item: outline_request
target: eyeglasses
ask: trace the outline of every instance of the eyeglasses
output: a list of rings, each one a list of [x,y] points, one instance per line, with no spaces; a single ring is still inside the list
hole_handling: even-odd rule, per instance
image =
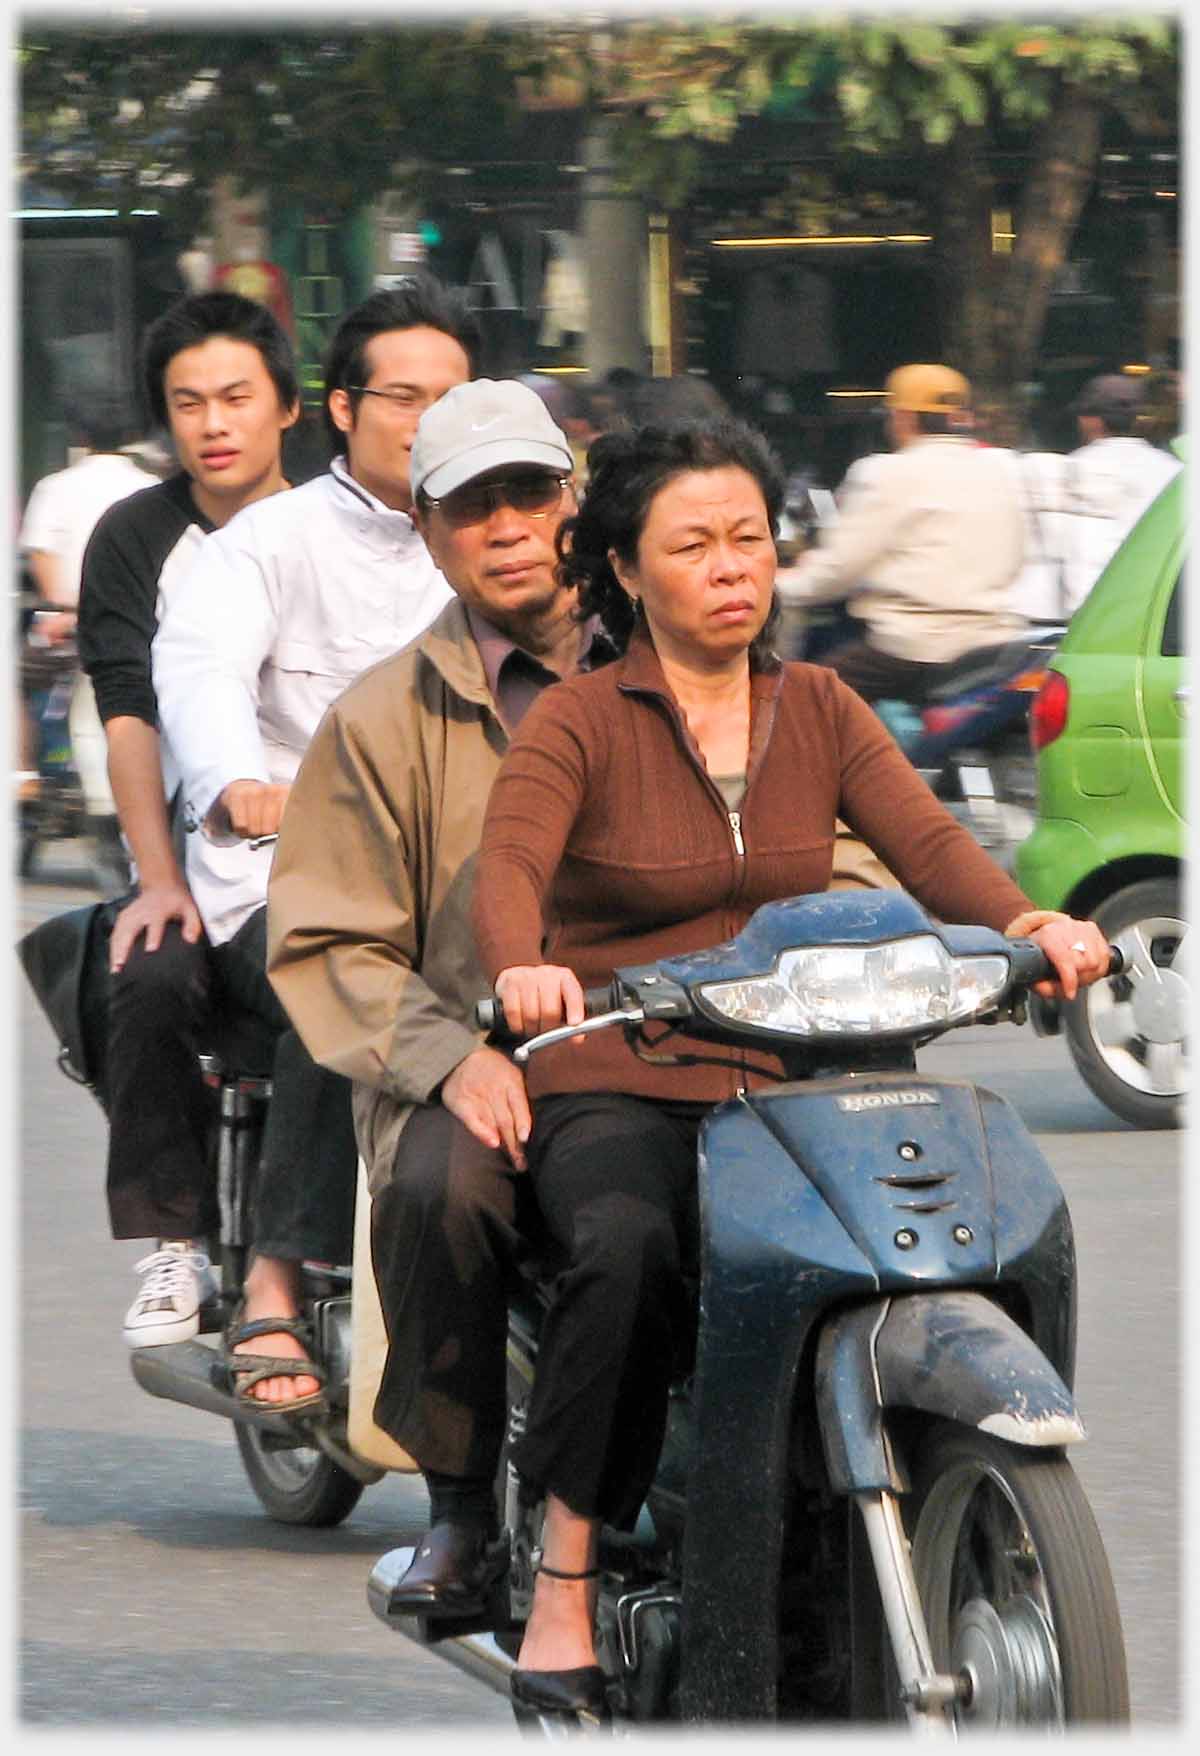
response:
[[[343,387],[349,392],[379,398],[397,413],[419,415],[437,399],[415,394],[412,390],[402,389],[390,390],[351,385]]]
[[[564,489],[570,484],[570,476],[547,475],[522,476],[485,482],[469,483],[440,498],[422,496],[426,505],[439,510],[450,525],[457,528],[483,522],[502,502],[518,513],[535,519],[549,516],[559,507]]]

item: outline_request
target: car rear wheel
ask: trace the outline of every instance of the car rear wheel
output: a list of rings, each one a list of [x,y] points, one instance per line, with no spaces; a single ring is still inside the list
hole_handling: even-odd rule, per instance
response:
[[[1189,1009],[1188,928],[1182,914],[1180,884],[1171,878],[1138,882],[1112,895],[1093,914],[1104,935],[1125,953],[1125,970],[1090,986],[1064,1009],[1068,1043],[1079,1072],[1094,1093],[1115,1113],[1143,1128],[1180,1127],[1188,1088],[1187,1026]]]

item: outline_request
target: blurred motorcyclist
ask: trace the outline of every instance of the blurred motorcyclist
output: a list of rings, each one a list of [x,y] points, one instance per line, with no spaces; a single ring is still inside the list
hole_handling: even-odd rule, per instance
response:
[[[33,642],[22,654],[21,675],[24,720],[20,733],[21,770],[17,796],[28,799],[37,793],[37,733],[27,699],[47,675],[68,675],[78,662],[74,642],[84,551],[97,521],[115,502],[152,483],[154,477],[127,453],[134,431],[131,399],[108,393],[76,396],[65,412],[71,446],[83,453],[65,468],[42,477],[32,489],[17,541],[41,606],[32,630]]]
[[[1074,613],[1144,509],[1181,467],[1179,459],[1137,435],[1135,430],[1145,399],[1139,380],[1122,374],[1106,374],[1089,380],[1072,405],[1082,444],[1060,462],[1058,502],[1049,516],[1051,549],[1058,559],[1065,617]]]
[[[894,453],[874,456],[825,541],[778,578],[784,600],[807,607],[845,600],[859,628],[820,658],[865,698],[922,702],[953,662],[969,651],[1003,644],[1020,631],[1023,623],[1010,604],[1010,586],[1021,564],[1024,544],[1023,512],[1013,474],[993,451],[977,444],[970,427],[970,384],[961,374],[941,364],[910,364],[895,369],[886,380],[887,423]]]

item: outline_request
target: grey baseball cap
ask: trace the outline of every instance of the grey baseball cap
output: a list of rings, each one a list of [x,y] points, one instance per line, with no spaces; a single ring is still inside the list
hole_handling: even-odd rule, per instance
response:
[[[411,453],[410,478],[413,497],[422,490],[431,498],[441,497],[475,478],[506,464],[536,465],[564,475],[575,467],[569,442],[535,391],[515,380],[494,380],[483,378],[455,386],[427,408],[418,422]]]

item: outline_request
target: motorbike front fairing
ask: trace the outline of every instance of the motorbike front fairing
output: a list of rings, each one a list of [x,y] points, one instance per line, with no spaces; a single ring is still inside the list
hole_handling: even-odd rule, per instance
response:
[[[702,1141],[699,1176],[702,1225],[701,1320],[690,1412],[691,1439],[684,1555],[685,1597],[682,1692],[687,1718],[751,1719],[773,1714],[777,1674],[777,1609],[770,1583],[779,1579],[793,1429],[802,1363],[830,1314],[879,1297],[980,1287],[1001,1298],[1068,1388],[1072,1382],[1075,1320],[1073,1243],[1067,1208],[1051,1172],[1006,1100],[963,1083],[901,1073],[864,1075],[850,1095],[899,1100],[847,1114],[836,1107],[851,1083],[846,1078],[792,1086],[725,1104],[709,1118]],[[940,1183],[915,1189],[902,1149],[917,1147],[920,1167]]]
[[[822,1432],[831,1481],[840,1491],[904,1485],[902,1465],[890,1457],[877,1418],[883,1398],[960,1419],[985,1420],[1004,1387],[997,1384],[996,1345],[1007,1346],[1022,1379],[1045,1381],[1046,1404],[1070,1426],[1075,1333],[1074,1252],[1067,1206],[1049,1166],[1006,1100],[964,1081],[923,1077],[900,1041],[891,1071],[867,1056],[858,1072],[852,1043],[835,1052],[838,1071],[739,1096],[713,1111],[702,1132],[699,1171],[702,1248],[698,1352],[689,1401],[681,1702],[685,1719],[736,1721],[774,1717],[778,1675],[778,1582],[797,1421],[820,1419],[812,1394],[820,1337],[827,1335],[824,1398],[833,1415]],[[931,926],[909,898],[892,896],[812,898],[780,906],[777,931],[795,946],[802,918],[813,932],[866,943]],[[770,960],[742,934],[712,960],[681,959],[659,971],[695,993],[702,973],[723,981]],[[855,1312],[871,1334],[886,1333],[889,1300],[908,1305],[902,1338],[890,1351],[889,1387],[875,1382],[870,1343],[855,1339]],[[933,929],[954,945],[958,931]],[[979,1308],[960,1302],[977,1289]],[[855,1379],[868,1393],[855,1405]]]

